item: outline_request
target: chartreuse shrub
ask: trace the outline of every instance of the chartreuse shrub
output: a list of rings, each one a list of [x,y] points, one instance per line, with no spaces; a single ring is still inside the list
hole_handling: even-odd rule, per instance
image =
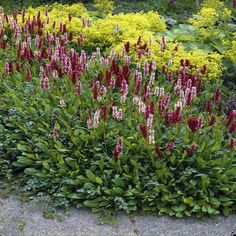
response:
[[[89,27],[85,28],[84,32],[85,38],[85,46],[90,46],[94,47],[94,45],[98,45],[101,47],[113,47],[119,43],[123,42],[126,40],[137,40],[139,36],[152,36],[156,32],[163,32],[166,28],[164,21],[157,13],[153,12],[149,12],[145,13],[131,13],[125,14],[121,13],[116,15],[108,15],[105,19],[101,19],[96,21]]]
[[[226,215],[235,211],[236,188],[235,165],[236,112],[232,111],[228,118],[221,109],[221,99],[230,93],[220,82],[213,83],[205,79],[208,68],[202,60],[202,68],[195,68],[189,58],[181,58],[179,70],[171,73],[168,69],[158,70],[154,61],[146,61],[140,65],[130,59],[128,45],[125,45],[125,55],[115,55],[112,51],[109,56],[103,56],[99,49],[90,56],[83,51],[78,52],[70,48],[67,32],[62,35],[41,34],[43,25],[37,24],[34,29],[29,21],[21,29],[15,19],[10,28],[1,26],[2,33],[0,37],[1,68],[0,91],[0,144],[1,177],[12,175],[16,178],[20,172],[26,183],[26,188],[33,194],[40,192],[49,193],[54,200],[64,205],[72,204],[94,208],[130,212],[142,211],[146,213],[163,214],[179,217],[195,215],[199,217],[206,215],[217,215],[222,212]],[[167,47],[162,40],[162,52]],[[139,41],[136,46],[143,46]]]
[[[190,21],[190,22],[196,30],[197,29],[199,35],[203,38],[209,38],[218,36],[218,37],[222,36],[223,33],[224,35],[224,30],[228,28],[226,23],[230,22],[231,18],[231,10],[226,7],[225,7],[224,3],[218,0],[207,0],[205,1],[204,1],[198,14],[195,15]]]
[[[226,53],[225,55],[227,59],[228,59],[234,63],[235,65],[236,63],[236,52],[235,54],[236,50],[236,34],[235,32],[234,37],[231,43],[231,47],[229,49]]]
[[[47,30],[51,32],[56,32],[60,30],[60,24],[65,25],[67,26],[67,30],[71,32],[76,36],[78,37],[81,32],[83,26],[82,17],[85,21],[89,19],[89,15],[87,11],[87,10],[82,3],[78,3],[70,5],[66,4],[54,3],[50,5],[43,5],[36,8],[31,8],[33,7],[28,8],[25,14],[24,21],[23,23],[23,20],[22,15],[19,15],[19,21],[22,25],[29,16],[31,21],[32,21],[34,16],[36,18],[40,15],[40,19],[45,25]]]
[[[224,55],[227,50],[231,47],[232,38],[235,31],[234,18],[232,11],[227,7],[224,2],[217,0],[205,0],[201,6],[200,12],[193,16],[189,21],[195,30],[196,31],[192,31],[192,35],[194,35],[192,44],[199,42],[201,46],[201,44],[205,43],[204,47],[206,50],[217,51],[221,54]]]
[[[40,19],[46,25],[46,29],[52,32],[56,32],[60,30],[60,24],[65,25],[67,30],[73,33],[73,39],[77,44],[77,39],[80,34],[83,33],[85,39],[84,46],[93,48],[100,47],[110,47],[122,42],[126,39],[136,40],[141,35],[146,35],[150,36],[154,34],[154,32],[162,32],[167,28],[162,17],[158,14],[154,12],[140,13],[130,13],[126,14],[122,13],[115,15],[110,14],[103,19],[96,19],[88,24],[86,21],[89,17],[88,13],[85,7],[81,4],[64,5],[57,3],[55,3],[49,6],[42,6],[35,8],[29,8],[25,14],[25,19],[28,19],[29,15],[31,20],[35,17],[36,19],[40,11]],[[22,24],[22,16],[19,14],[19,20]],[[85,21],[83,23],[82,17]]]

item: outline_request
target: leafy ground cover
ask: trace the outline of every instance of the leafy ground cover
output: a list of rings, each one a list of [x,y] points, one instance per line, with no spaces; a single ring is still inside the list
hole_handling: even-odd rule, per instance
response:
[[[132,212],[141,211],[146,213],[163,214],[179,217],[195,215],[199,217],[206,215],[228,214],[235,211],[236,187],[235,177],[236,171],[235,161],[236,116],[234,80],[231,87],[221,78],[226,74],[233,80],[235,64],[235,38],[233,9],[227,8],[222,2],[214,0],[211,4],[207,0],[202,6],[201,10],[184,25],[172,26],[169,30],[164,17],[154,12],[107,15],[87,11],[83,4],[65,5],[56,4],[35,8],[24,9],[19,13],[15,10],[12,15],[5,13],[1,13],[0,30],[0,131],[0,176],[4,181],[18,177],[23,179],[22,191],[32,194],[48,194],[57,205],[67,207],[71,204],[99,209]]]

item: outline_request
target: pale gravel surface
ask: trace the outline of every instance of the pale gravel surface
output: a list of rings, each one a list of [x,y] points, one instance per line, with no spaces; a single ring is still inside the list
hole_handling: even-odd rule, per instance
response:
[[[228,217],[218,217],[215,219],[210,219],[198,220],[190,218],[186,219],[179,219],[167,217],[141,216],[130,217],[125,215],[121,215],[117,217],[118,223],[113,225],[109,225],[105,224],[101,225],[97,224],[97,217],[89,210],[83,209],[79,210],[75,209],[71,210],[70,215],[65,217],[64,221],[53,220],[42,217],[42,210],[38,207],[34,207],[26,203],[22,203],[15,197],[9,197],[11,198],[0,199],[0,236],[233,236],[233,229],[236,228],[236,215],[232,215]]]

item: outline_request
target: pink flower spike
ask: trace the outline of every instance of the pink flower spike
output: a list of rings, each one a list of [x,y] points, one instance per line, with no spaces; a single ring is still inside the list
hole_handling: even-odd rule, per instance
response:
[[[121,153],[123,152],[123,142],[121,138],[119,138],[116,145],[115,149],[113,150],[114,160],[116,162],[117,162],[120,154]]]
[[[53,137],[54,141],[58,140],[59,136],[59,132],[58,128],[54,128],[53,131]]]
[[[166,40],[164,34],[161,39],[161,43],[160,48],[162,52],[164,52],[166,47]]]
[[[77,82],[76,91],[77,95],[81,95],[82,91],[82,85],[81,81],[79,81]]]
[[[93,127],[96,128],[98,127],[99,123],[99,118],[100,112],[101,111],[97,110],[94,115],[93,123]]]
[[[170,141],[166,144],[166,148],[169,150],[173,150],[174,148],[174,143],[171,141]]]

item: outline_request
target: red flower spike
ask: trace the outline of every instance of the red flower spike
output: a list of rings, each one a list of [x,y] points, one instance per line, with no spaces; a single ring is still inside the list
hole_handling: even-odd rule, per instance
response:
[[[150,108],[149,106],[146,106],[145,113],[145,118],[148,119],[151,113]]]
[[[153,114],[154,114],[154,110],[155,106],[154,101],[151,101],[150,104],[149,109],[150,107],[150,113]]]
[[[6,21],[7,25],[9,23],[9,19],[7,14],[6,13],[4,14]]]
[[[28,67],[26,71],[26,75],[25,79],[28,81],[30,81],[32,79],[30,69]]]
[[[177,45],[174,49],[174,51],[176,51],[177,52],[179,47],[178,43]]]
[[[98,81],[94,84],[93,89],[93,96],[95,100],[97,100],[99,91],[99,81]]]
[[[72,18],[72,16],[73,15],[69,14],[68,15],[69,22],[71,22]]]
[[[128,53],[130,52],[130,42],[128,42],[124,44],[125,52]]]
[[[107,110],[106,106],[103,106],[101,109],[101,113],[100,111],[101,115],[101,116],[103,120],[106,120]]]
[[[178,106],[176,111],[168,110],[166,115],[165,120],[167,124],[175,124],[181,121],[183,117],[181,113],[180,106],[179,108]]]
[[[214,100],[216,104],[220,102],[221,98],[221,94],[220,89],[217,89],[215,93]]]
[[[148,135],[147,129],[145,124],[140,124],[139,127],[142,135],[146,140]]]
[[[137,82],[135,90],[135,94],[139,94],[141,90],[141,85],[142,81],[140,78]]]
[[[174,143],[171,141],[170,141],[166,144],[166,148],[169,150],[173,150],[174,148]]]
[[[232,139],[231,137],[229,146],[230,150],[233,150],[235,146],[236,142],[236,141],[233,137]]]
[[[139,36],[137,43],[137,45],[140,45],[142,41],[141,38],[141,36]]]
[[[209,121],[209,126],[213,126],[215,124],[216,120],[217,119],[213,116],[212,115],[210,122]]]
[[[193,131],[191,132],[195,132],[199,130],[200,128],[201,130],[202,125],[203,117],[201,116],[197,118],[193,117],[189,118],[188,120],[188,124],[189,128]]]
[[[63,27],[63,34],[67,32],[66,24],[64,24]]]
[[[186,106],[190,106],[191,101],[192,99],[191,95],[191,91],[188,91],[186,98],[186,102],[185,100]]]
[[[70,32],[68,38],[69,41],[72,41],[73,37],[73,32]]]
[[[163,158],[164,156],[163,152],[161,151],[159,147],[158,146],[155,150],[156,153],[159,158]]]
[[[206,104],[206,111],[209,113],[213,112],[212,111],[211,105],[211,101],[209,99]]]
[[[197,87],[197,94],[201,93],[202,91],[202,80],[200,80],[202,79],[198,80]]]
[[[188,151],[188,155],[191,156],[196,149],[196,145],[194,144],[193,143]]]
[[[227,129],[233,121],[236,116],[236,110],[235,110],[231,111],[231,112],[229,116],[226,124]]]
[[[107,86],[109,87],[111,84],[112,72],[110,71],[106,71],[105,76]]]
[[[207,70],[207,66],[205,64],[201,70],[201,73],[204,74],[205,74]]]
[[[164,64],[162,67],[162,74],[164,74],[166,69],[166,66]]]
[[[236,120],[231,126],[229,129],[229,132],[232,133],[236,130]]]
[[[172,78],[172,72],[168,71],[167,74],[167,78],[168,82],[171,82]]]
[[[189,67],[190,63],[190,61],[189,60],[185,60],[185,66],[188,67]]]
[[[39,11],[38,10],[37,19],[40,19],[41,12]]]

